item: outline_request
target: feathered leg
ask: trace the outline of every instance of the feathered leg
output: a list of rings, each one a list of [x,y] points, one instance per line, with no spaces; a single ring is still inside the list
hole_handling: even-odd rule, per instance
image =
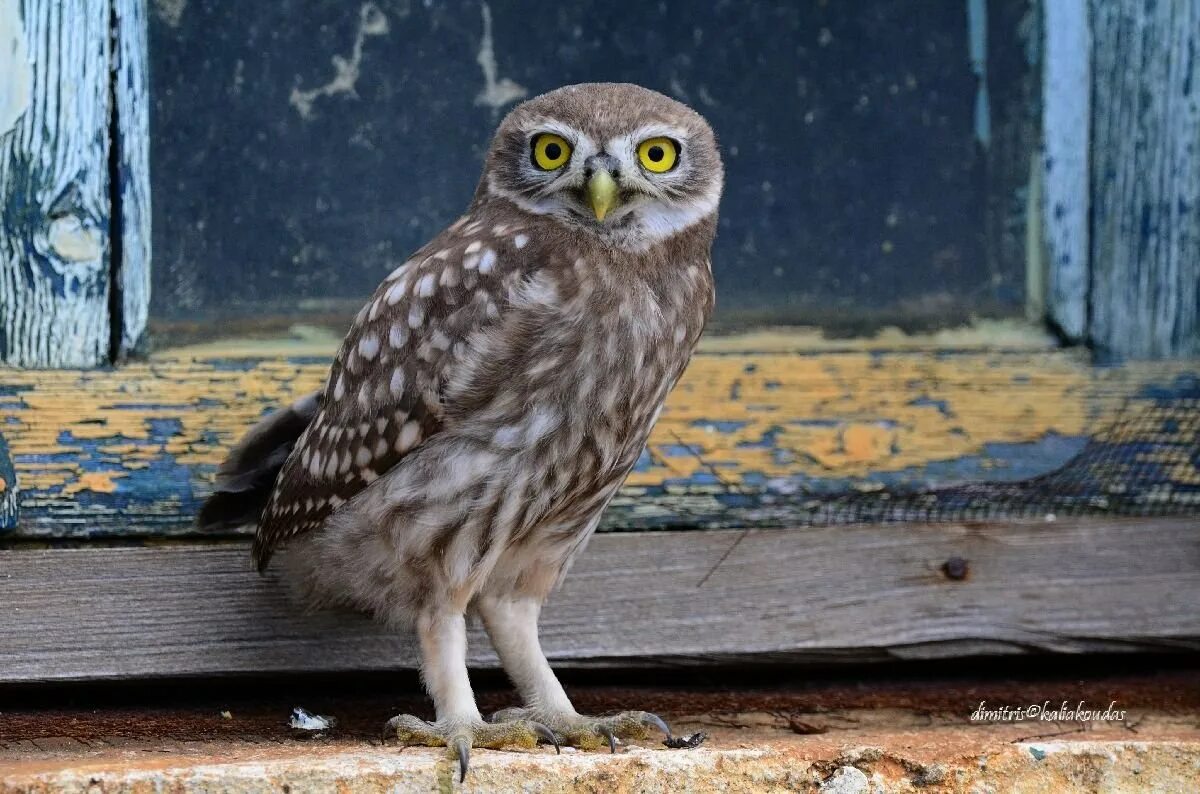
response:
[[[645,739],[649,734],[649,728],[656,728],[671,736],[669,728],[657,715],[641,711],[630,711],[607,717],[591,717],[578,714],[551,668],[540,646],[537,624],[540,612],[540,601],[529,597],[498,598],[489,596],[480,599],[478,607],[490,637],[505,669],[521,696],[525,707],[505,710],[492,715],[492,723],[507,724],[511,721],[533,721],[547,726],[556,732],[560,743],[585,749],[597,749],[606,745],[615,753],[617,740]]]

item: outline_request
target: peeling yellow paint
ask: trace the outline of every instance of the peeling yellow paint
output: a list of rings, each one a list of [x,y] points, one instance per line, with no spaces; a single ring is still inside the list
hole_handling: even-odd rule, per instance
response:
[[[115,480],[124,476],[121,472],[84,472],[74,481],[65,486],[63,493],[70,495],[86,490],[102,493],[112,493],[116,491],[117,487]]]
[[[952,353],[855,351],[822,353],[698,354],[672,396],[650,441],[651,464],[632,473],[627,484],[633,488],[665,485],[715,471],[723,485],[740,486],[747,477],[805,476],[854,479],[881,472],[895,472],[982,453],[986,444],[1034,442],[1053,434],[1078,437],[1101,427],[1140,385],[1169,378],[1172,372],[1196,370],[1194,362],[1096,370],[1081,354],[1069,351]],[[321,386],[328,364],[304,360],[240,358],[161,356],[114,371],[0,371],[0,420],[24,489],[68,497],[85,490],[112,493],[119,477],[132,476],[153,465],[196,467],[198,488],[240,436],[265,413]],[[1184,483],[1197,478],[1186,461],[1170,461]],[[86,450],[91,464],[80,463]]]

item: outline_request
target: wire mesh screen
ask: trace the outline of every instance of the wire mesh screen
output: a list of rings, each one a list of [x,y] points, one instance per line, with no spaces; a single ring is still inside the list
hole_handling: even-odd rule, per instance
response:
[[[980,481],[937,488],[881,490],[806,500],[794,505],[797,520],[811,525],[900,521],[940,521],[1098,514],[1113,515],[1200,515],[1200,377],[1180,376],[1168,387],[1149,388],[1124,402],[1113,419],[1094,432],[1081,451],[1055,471],[1018,481]]]
[[[1190,372],[1156,380],[1159,385],[1141,386],[1133,395],[1100,388],[1094,407],[1097,417],[1086,438],[1050,437],[1058,463],[1023,458],[1024,468],[1049,468],[1033,476],[977,477],[966,474],[946,484],[908,483],[899,477],[851,482],[799,476],[754,488],[725,476],[721,460],[710,460],[696,445],[680,443],[675,447],[687,450],[711,484],[681,488],[672,495],[663,488],[652,505],[640,495],[618,495],[601,525],[606,529],[822,526],[890,522],[944,522],[1086,516],[1200,516],[1200,376]]]

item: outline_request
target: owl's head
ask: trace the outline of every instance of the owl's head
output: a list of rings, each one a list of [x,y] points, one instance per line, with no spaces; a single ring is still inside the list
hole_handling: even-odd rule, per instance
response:
[[[700,115],[683,104],[651,90],[630,84],[582,84],[560,88],[520,104],[501,122],[488,154],[478,196],[507,198],[525,212],[549,217],[565,225],[625,245],[644,247],[672,236],[703,220],[715,217],[723,183],[723,168],[712,129]]]

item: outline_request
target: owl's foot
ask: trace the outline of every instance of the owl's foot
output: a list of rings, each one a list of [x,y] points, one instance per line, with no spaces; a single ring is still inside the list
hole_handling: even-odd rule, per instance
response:
[[[470,748],[500,749],[507,747],[533,748],[540,743],[553,744],[558,752],[560,748],[555,733],[542,724],[526,719],[513,720],[500,723],[486,723],[482,721],[442,721],[430,723],[408,714],[402,714],[389,719],[384,728],[384,739],[393,737],[406,746],[445,746],[452,757],[458,759],[461,783],[468,772]]]
[[[531,721],[550,728],[557,735],[558,743],[586,750],[595,750],[606,746],[615,754],[618,741],[643,740],[651,734],[651,729],[661,730],[669,739],[672,734],[667,724],[657,715],[642,711],[628,711],[605,717],[593,717],[574,713],[544,712],[537,709],[511,708],[494,713],[491,718],[492,723],[501,725],[524,721]]]

